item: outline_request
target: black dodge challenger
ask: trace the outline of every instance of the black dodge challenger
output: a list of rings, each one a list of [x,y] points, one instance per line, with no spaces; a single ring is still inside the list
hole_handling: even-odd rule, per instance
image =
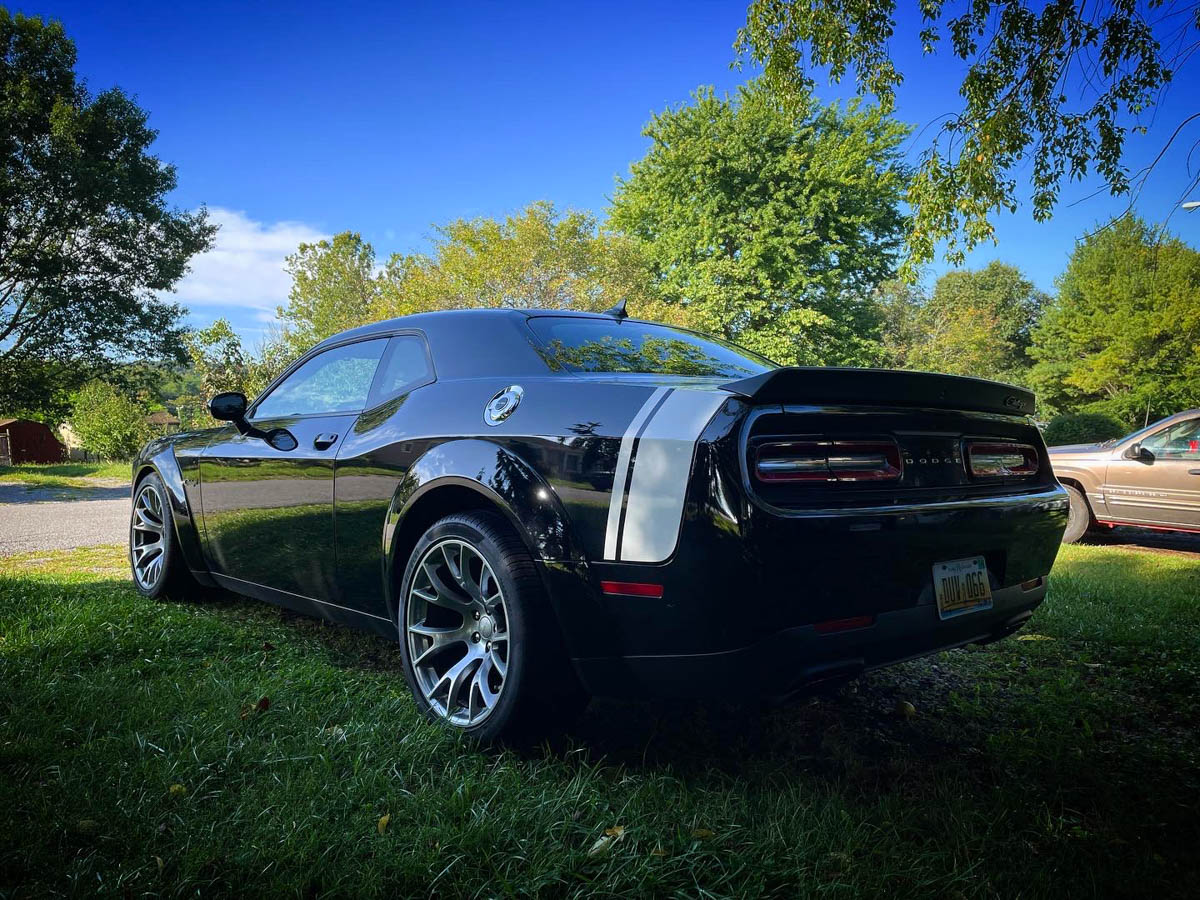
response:
[[[406,677],[421,710],[482,739],[540,732],[581,707],[588,695],[782,698],[811,686],[945,648],[1000,639],[1022,626],[1041,601],[1067,518],[1068,503],[1030,416],[1034,397],[1020,388],[976,379],[887,370],[784,367],[711,337],[627,318],[622,307],[605,314],[509,310],[467,310],[420,314],[353,329],[318,344],[250,403],[239,393],[213,397],[209,411],[226,426],[153,440],[134,462],[131,564],[137,588],[151,598],[214,585],[400,639]]]

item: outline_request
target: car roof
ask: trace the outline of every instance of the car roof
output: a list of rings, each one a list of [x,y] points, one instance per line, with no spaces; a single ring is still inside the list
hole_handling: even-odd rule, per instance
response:
[[[635,324],[660,325],[628,317],[620,319],[608,314],[571,310],[493,308],[473,308],[416,313],[368,324],[336,334],[312,348],[302,359],[335,345],[390,335],[409,330],[421,332],[427,341],[439,380],[505,375],[527,377],[550,375],[552,370],[541,352],[537,349],[534,335],[526,326],[530,319],[545,317],[563,317]]]
[[[339,333],[321,342],[318,346],[331,343],[339,343],[348,339],[393,333],[407,329],[420,329],[449,325],[461,325],[468,321],[473,323],[491,321],[519,321],[546,316],[588,318],[613,321],[614,317],[609,314],[565,309],[466,308],[421,312],[374,322]],[[628,318],[622,321],[637,322],[644,321]]]

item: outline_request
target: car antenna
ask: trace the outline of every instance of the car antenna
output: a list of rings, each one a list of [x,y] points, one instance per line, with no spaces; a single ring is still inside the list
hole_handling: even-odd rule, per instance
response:
[[[605,311],[604,315],[608,315],[620,320],[627,318],[629,314],[626,309],[626,298],[622,298],[617,304]]]

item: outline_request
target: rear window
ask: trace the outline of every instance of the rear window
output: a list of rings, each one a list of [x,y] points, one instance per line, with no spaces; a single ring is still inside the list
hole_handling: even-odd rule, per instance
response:
[[[724,342],[666,326],[630,321],[550,316],[529,318],[529,325],[540,343],[539,350],[552,369],[591,373],[640,373],[683,376],[748,377],[778,367],[768,360]]]

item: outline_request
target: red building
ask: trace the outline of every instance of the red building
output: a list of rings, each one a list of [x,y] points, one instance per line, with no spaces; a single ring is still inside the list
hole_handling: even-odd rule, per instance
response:
[[[62,461],[66,455],[65,447],[58,441],[50,427],[42,423],[24,419],[0,418],[0,465],[10,465],[22,463],[46,463]]]

